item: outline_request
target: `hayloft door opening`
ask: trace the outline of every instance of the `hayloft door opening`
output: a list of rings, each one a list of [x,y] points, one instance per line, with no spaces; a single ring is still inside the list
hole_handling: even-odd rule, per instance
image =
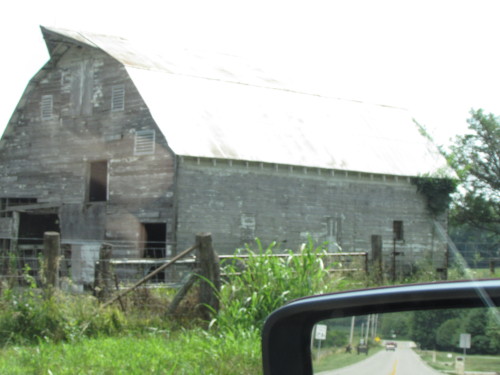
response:
[[[100,202],[107,201],[108,183],[108,165],[107,161],[99,161],[90,163],[89,193],[89,202]]]

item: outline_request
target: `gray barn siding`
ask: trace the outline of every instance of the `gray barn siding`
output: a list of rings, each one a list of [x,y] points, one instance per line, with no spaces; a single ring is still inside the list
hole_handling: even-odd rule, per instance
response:
[[[222,253],[231,253],[246,242],[251,242],[253,237],[259,237],[265,245],[273,241],[280,243],[282,248],[298,249],[310,236],[317,241],[337,241],[344,251],[365,251],[370,249],[370,234],[383,236],[385,252],[392,250],[393,220],[400,220],[404,222],[405,243],[398,243],[398,250],[406,250],[406,256],[410,259],[418,258],[426,251],[431,251],[433,246],[433,223],[425,207],[425,202],[407,178],[394,178],[338,172],[333,175],[331,171],[277,166],[254,163],[247,166],[242,163],[233,162],[231,166],[225,161],[214,162],[209,160],[184,158],[179,164],[178,185],[178,197],[179,201],[177,229],[179,247],[184,248],[191,244],[193,233],[200,231],[212,232],[217,250]]]
[[[33,78],[19,103],[2,140],[0,186],[0,198],[27,197],[37,198],[39,203],[53,203],[60,206],[58,213],[60,219],[63,242],[94,241],[140,240],[141,222],[158,222],[173,226],[173,200],[174,158],[142,99],[122,65],[103,53],[89,48],[80,48],[73,45],[57,62],[51,61]],[[108,160],[108,199],[106,203],[88,201],[89,161]],[[156,145],[154,155],[134,156],[134,144],[135,130],[154,129],[156,133]],[[111,95],[112,85],[123,84],[125,88],[125,109],[121,111],[111,111]],[[42,120],[40,102],[43,95],[53,95],[53,117],[49,120]],[[117,255],[140,256],[140,248],[135,250],[125,246],[116,249]],[[167,233],[171,238],[174,232],[168,228]]]

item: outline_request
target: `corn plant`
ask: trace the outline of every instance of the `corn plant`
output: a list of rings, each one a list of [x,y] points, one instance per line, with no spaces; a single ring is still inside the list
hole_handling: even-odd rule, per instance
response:
[[[219,328],[255,329],[259,330],[267,316],[274,310],[293,299],[313,294],[319,294],[335,290],[337,285],[341,278],[333,276],[328,270],[334,265],[326,262],[327,251],[323,245],[317,246],[311,241],[305,244],[298,254],[290,250],[286,250],[287,258],[273,256],[276,243],[271,243],[265,250],[261,243],[256,240],[257,250],[253,250],[248,246],[243,250],[238,251],[237,254],[245,253],[249,256],[242,268],[229,263],[225,268],[224,273],[230,275],[220,290],[220,298],[222,309],[213,322],[218,324]]]

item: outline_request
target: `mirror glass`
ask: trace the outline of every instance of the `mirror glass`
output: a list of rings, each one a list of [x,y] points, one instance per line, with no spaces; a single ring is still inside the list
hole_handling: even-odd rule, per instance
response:
[[[312,328],[311,344],[314,374],[329,375],[406,375],[471,374],[494,375],[500,373],[500,308],[472,308],[470,309],[457,309],[412,311],[339,318],[321,321]]]

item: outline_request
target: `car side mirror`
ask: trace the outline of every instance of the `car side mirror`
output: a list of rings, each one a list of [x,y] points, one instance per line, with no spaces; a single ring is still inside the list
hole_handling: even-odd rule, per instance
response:
[[[364,317],[390,313],[417,311],[463,309],[482,307],[490,310],[496,320],[496,327],[500,329],[500,315],[497,308],[500,304],[500,280],[442,282],[385,287],[343,292],[309,297],[293,301],[273,312],[266,320],[262,335],[263,370],[265,375],[275,375],[279,374],[296,375],[313,374],[313,363],[314,341],[318,332],[317,323],[329,322],[333,319],[344,319],[354,317]],[[385,350],[392,350],[391,345]],[[361,348],[352,348],[352,350],[365,349]]]

